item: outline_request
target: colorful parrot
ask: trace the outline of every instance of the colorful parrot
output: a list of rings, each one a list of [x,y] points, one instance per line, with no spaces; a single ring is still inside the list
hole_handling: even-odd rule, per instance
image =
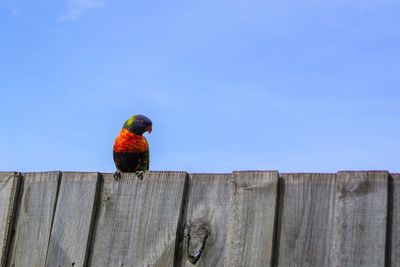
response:
[[[114,174],[114,177],[117,181],[121,176],[121,172],[136,172],[138,178],[142,179],[143,171],[149,170],[149,146],[147,141],[143,134],[145,132],[152,133],[152,121],[144,115],[133,115],[124,124],[114,143],[113,150],[113,157],[117,170]]]

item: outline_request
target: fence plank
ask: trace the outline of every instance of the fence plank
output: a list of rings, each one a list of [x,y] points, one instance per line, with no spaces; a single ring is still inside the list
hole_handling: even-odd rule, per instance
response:
[[[14,215],[20,176],[14,173],[10,172],[7,173],[3,172],[0,175],[0,266],[5,266],[10,238],[11,229]]]
[[[59,172],[44,172],[42,173],[27,173],[23,174],[21,184],[22,196],[21,201],[18,205],[17,212],[15,230],[15,235],[12,240],[11,251],[9,262],[11,266],[21,267],[30,266],[45,266],[46,255],[55,205],[57,197],[57,192],[60,174]]]
[[[90,240],[91,229],[95,212],[94,206],[100,181],[98,173],[86,173],[64,172],[62,176],[58,198],[47,256],[46,262],[46,266],[73,266],[78,267],[86,265],[88,246]]]
[[[278,266],[330,266],[330,255],[332,238],[335,183],[336,174],[303,174],[281,174],[280,195],[280,202],[279,217],[277,227],[277,240],[276,244],[278,251],[276,262]]]
[[[181,266],[196,266],[200,267],[205,266],[224,266],[224,260],[227,231],[227,210],[229,202],[231,183],[230,184],[231,174],[190,174],[188,190],[188,199],[186,225],[181,258]],[[189,233],[194,227],[206,227],[208,233],[204,245],[203,250],[196,265],[191,262],[188,257],[188,243],[190,238]]]
[[[278,172],[274,171],[267,172],[258,172],[234,172],[232,176],[232,182],[234,186],[231,189],[228,213],[228,233],[225,258],[225,262],[226,266],[270,266],[272,262],[273,242],[277,199],[278,179]]]
[[[138,179],[135,174],[124,173],[119,181],[115,181],[111,174],[104,174],[104,184],[101,195],[101,205],[94,234],[93,251],[90,261],[90,266],[100,267],[105,266],[173,266],[178,226],[184,195],[187,174],[183,172],[145,172],[142,180]]]
[[[388,185],[388,172],[338,172],[337,179],[335,198],[333,249],[332,261],[334,266],[384,266],[385,262],[386,217],[387,213]]]
[[[389,264],[386,266],[397,266],[400,262],[400,229],[399,224],[400,226],[400,173],[397,174],[391,174],[393,183],[391,184],[392,188],[392,194],[391,205],[389,205],[390,210],[391,214],[391,219],[392,219],[390,227],[390,232],[392,235],[390,240],[392,244],[388,244],[391,255],[391,265]]]

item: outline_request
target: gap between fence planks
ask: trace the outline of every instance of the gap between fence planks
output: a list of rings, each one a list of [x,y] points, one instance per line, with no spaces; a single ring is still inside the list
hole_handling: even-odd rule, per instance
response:
[[[398,229],[400,208],[399,174],[390,175],[385,171],[363,172],[340,172],[336,174],[280,174],[275,171],[252,171],[227,174],[188,174],[184,172],[146,172],[142,181],[133,174],[123,174],[121,181],[115,181],[111,174],[46,172],[42,173],[24,173],[20,176],[14,173],[0,173],[0,266],[75,266],[267,266],[395,266],[399,260],[400,234]],[[204,247],[200,246],[201,255],[195,265],[187,257],[191,247],[204,241]],[[192,230],[199,226],[205,235],[196,240]]]

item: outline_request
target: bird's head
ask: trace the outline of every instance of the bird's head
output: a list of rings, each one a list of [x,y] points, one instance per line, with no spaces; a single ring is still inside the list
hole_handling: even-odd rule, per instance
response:
[[[152,131],[152,122],[150,119],[143,115],[135,115],[131,117],[125,122],[125,123],[123,127],[134,134],[141,135],[145,132],[151,133]]]

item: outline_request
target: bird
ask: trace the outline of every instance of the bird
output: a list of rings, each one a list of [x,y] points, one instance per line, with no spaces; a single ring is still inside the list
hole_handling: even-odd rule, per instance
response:
[[[117,170],[113,175],[115,180],[119,180],[121,177],[121,172],[135,172],[138,179],[143,179],[143,172],[149,170],[150,157],[149,154],[149,145],[146,139],[143,135],[145,132],[152,133],[152,121],[147,117],[143,115],[133,115],[125,122],[114,143],[113,148],[113,158]]]

